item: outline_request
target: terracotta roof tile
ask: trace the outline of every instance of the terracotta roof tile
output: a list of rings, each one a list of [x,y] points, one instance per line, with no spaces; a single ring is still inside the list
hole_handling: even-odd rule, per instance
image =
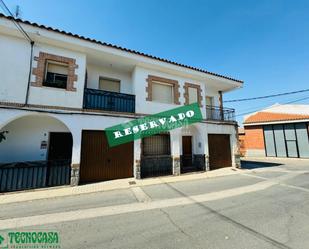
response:
[[[226,76],[207,71],[207,70],[202,69],[186,65],[169,60],[151,55],[147,54],[134,50],[122,47],[112,44],[100,41],[82,36],[61,30],[46,26],[20,19],[16,19],[12,17],[4,15],[5,14],[0,13],[0,17],[5,18],[9,20],[14,20],[18,22],[36,27],[59,33],[70,36],[76,38],[91,42],[116,49],[146,57],[160,61],[178,66],[196,71],[204,73],[218,77],[234,81],[239,83],[243,83],[243,81]]]
[[[246,119],[244,123],[246,124],[253,123],[260,123],[278,121],[287,121],[296,120],[309,119],[309,115],[291,114],[279,113],[263,112],[259,112],[255,114]]]

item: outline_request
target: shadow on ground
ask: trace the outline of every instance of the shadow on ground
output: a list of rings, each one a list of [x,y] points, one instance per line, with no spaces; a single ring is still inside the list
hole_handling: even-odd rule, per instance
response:
[[[242,160],[241,163],[241,168],[246,169],[254,169],[261,168],[274,167],[279,166],[284,164],[278,163],[268,162],[252,161]]]

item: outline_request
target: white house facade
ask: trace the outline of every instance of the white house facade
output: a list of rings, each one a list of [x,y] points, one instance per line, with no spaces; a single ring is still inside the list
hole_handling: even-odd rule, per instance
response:
[[[92,182],[131,177],[140,178],[167,175],[176,175],[193,171],[204,171],[229,166],[238,166],[237,125],[234,119],[234,110],[223,107],[223,93],[242,87],[243,82],[227,77],[123,48],[25,21],[10,18],[0,14],[0,132],[5,138],[0,143],[0,178],[13,179],[11,184],[17,189],[28,188],[30,179],[36,179],[36,183],[31,187],[50,186],[65,184],[77,185],[82,182]],[[198,101],[204,119],[198,123],[112,148],[108,146],[104,130],[109,127],[148,115],[178,107]],[[17,29],[13,22],[18,22],[31,38],[32,42],[25,39]],[[3,192],[9,183],[3,183]],[[24,173],[31,168],[33,173]]]

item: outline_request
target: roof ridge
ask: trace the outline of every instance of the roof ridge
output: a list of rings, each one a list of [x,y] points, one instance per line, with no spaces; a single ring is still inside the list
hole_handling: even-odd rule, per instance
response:
[[[255,115],[259,113],[263,113],[274,114],[283,115],[281,114],[288,115],[292,115],[305,116],[309,116],[309,113],[308,115],[306,114],[293,113],[279,112],[260,111],[261,112],[257,112],[257,113],[253,115]]]
[[[29,25],[36,27],[45,29],[47,30],[56,32],[76,38],[91,42],[116,49],[131,53],[146,57],[157,60],[174,65],[189,69],[203,73],[230,80],[240,83],[243,83],[243,81],[226,76],[215,73],[199,68],[172,61],[170,60],[155,56],[134,50],[126,48],[120,46],[90,38],[62,30],[61,30],[40,24],[28,21],[29,20],[23,20],[19,18],[15,18],[11,16],[7,16],[2,13],[0,13],[0,17],[15,21],[20,22],[24,24]]]
[[[261,111],[259,112],[258,112],[244,120],[244,124],[258,123],[262,123],[280,121],[300,120],[303,119],[309,119],[309,113],[308,115],[304,114],[283,113],[267,112]]]

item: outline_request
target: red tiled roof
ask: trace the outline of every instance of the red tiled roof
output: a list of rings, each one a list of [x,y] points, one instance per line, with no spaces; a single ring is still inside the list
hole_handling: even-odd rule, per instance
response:
[[[0,13],[0,16],[9,20],[14,20],[18,22],[36,27],[45,29],[51,31],[52,31],[66,35],[76,38],[95,43],[101,45],[109,47],[120,50],[134,54],[146,57],[160,61],[178,66],[196,71],[208,74],[218,77],[234,81],[239,83],[243,83],[243,81],[211,72],[210,72],[206,70],[186,65],[169,60],[158,57],[140,52],[138,51],[129,49],[112,44],[100,41],[82,36],[61,30],[31,22],[24,20],[14,18],[10,16],[2,15],[4,14]]]
[[[245,120],[244,124],[257,123],[271,122],[278,121],[287,121],[296,120],[309,119],[309,115],[291,114],[279,113],[263,112],[259,112],[251,116]]]

